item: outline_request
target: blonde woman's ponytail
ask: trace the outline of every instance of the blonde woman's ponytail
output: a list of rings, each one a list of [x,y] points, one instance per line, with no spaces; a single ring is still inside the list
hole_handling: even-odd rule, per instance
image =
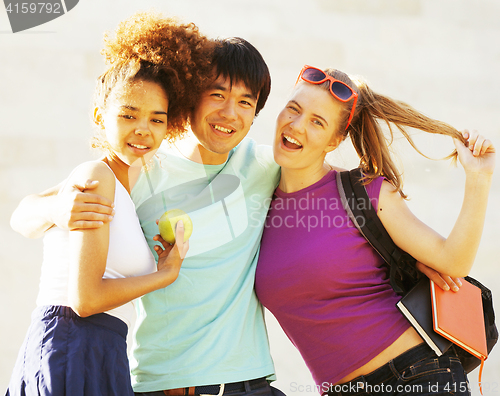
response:
[[[407,104],[373,92],[364,81],[358,80],[354,83],[347,77],[352,87],[358,94],[358,101],[353,119],[347,130],[350,136],[356,151],[360,159],[360,165],[364,170],[367,182],[380,176],[384,177],[390,181],[404,198],[406,197],[402,190],[402,177],[390,154],[389,145],[394,139],[394,125],[418,153],[428,158],[425,154],[420,151],[406,129],[407,127],[419,129],[425,132],[449,136],[464,141],[461,133],[448,124],[428,117]],[[389,132],[389,136],[385,135],[380,125],[381,121],[387,125]],[[446,159],[452,158],[456,159],[457,154],[455,149]],[[338,79],[338,74],[334,77]]]

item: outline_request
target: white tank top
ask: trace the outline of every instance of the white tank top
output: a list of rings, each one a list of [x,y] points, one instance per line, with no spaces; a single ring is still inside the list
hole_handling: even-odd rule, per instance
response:
[[[115,195],[114,199],[115,211],[114,219],[110,222],[109,245],[106,267],[103,278],[122,278],[143,275],[154,272],[156,268],[155,260],[146,242],[135,211],[135,207],[126,189],[115,177]],[[39,293],[37,300],[37,305],[58,305],[69,306],[68,293],[69,269],[69,256],[68,252],[69,240],[69,231],[54,227],[45,232],[44,241],[44,250]],[[121,318],[129,327],[135,318],[135,309],[132,301],[105,313]]]

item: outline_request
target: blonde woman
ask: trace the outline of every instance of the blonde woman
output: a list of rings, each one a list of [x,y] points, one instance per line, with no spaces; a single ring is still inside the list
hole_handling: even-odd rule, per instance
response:
[[[340,202],[335,176],[340,169],[332,166],[325,161],[326,154],[334,150],[349,134],[360,159],[360,165],[366,178],[366,189],[383,224],[397,245],[434,270],[456,277],[466,276],[471,268],[480,240],[495,160],[495,150],[492,143],[477,133],[459,132],[447,124],[428,118],[407,105],[375,93],[363,82],[354,83],[345,73],[332,69],[322,70],[307,65],[301,72],[290,99],[278,117],[274,145],[274,158],[281,167],[281,180],[273,198],[262,240],[256,279],[256,289],[259,299],[276,317],[291,340],[301,353],[323,394],[364,394],[370,390],[385,394],[468,394],[467,377],[452,348],[439,359],[395,307],[398,297],[390,286],[387,269],[382,260],[350,221]],[[404,130],[406,126],[450,136],[453,140],[466,176],[463,207],[448,238],[442,237],[415,217],[405,203],[400,175],[389,154],[387,143],[379,123],[395,126],[412,142]],[[438,390],[429,388],[429,383],[438,384]]]

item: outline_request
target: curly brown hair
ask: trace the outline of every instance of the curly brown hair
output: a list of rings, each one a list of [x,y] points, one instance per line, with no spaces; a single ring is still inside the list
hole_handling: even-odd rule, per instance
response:
[[[165,139],[173,140],[185,132],[190,114],[200,95],[212,78],[212,67],[211,63],[215,43],[200,33],[198,27],[192,23],[182,23],[176,18],[168,17],[156,12],[139,12],[121,22],[113,33],[106,32],[104,36],[104,47],[101,52],[105,57],[106,63],[110,65],[107,71],[98,78],[94,99],[94,105],[102,109],[106,109],[108,99],[112,90],[120,83],[132,83],[139,80],[157,83],[162,86],[169,100],[168,117],[168,134]],[[92,147],[105,148],[105,143],[97,136],[92,143]]]

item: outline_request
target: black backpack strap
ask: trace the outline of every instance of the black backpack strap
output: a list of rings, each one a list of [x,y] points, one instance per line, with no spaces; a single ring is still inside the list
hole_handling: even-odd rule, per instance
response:
[[[370,201],[365,187],[362,183],[362,173],[360,168],[356,168],[350,171],[337,172],[337,184],[343,206],[356,227],[373,248],[378,252],[390,268],[390,279],[391,285],[396,293],[400,295],[404,294],[417,282],[420,277],[420,272],[415,268],[416,260],[411,256],[397,247],[385,229]]]
[[[406,294],[418,281],[423,275],[415,268],[416,261],[412,256],[398,248],[387,233],[370,202],[367,192],[362,183],[362,174],[360,168],[337,173],[337,184],[343,206],[354,224],[365,238],[382,257],[390,268],[390,283],[396,293],[400,295]],[[466,280],[480,288],[482,292],[483,309],[488,352],[490,352],[497,342],[498,338],[498,330],[495,323],[491,291],[475,279],[465,276]],[[467,374],[481,364],[479,359],[472,355],[462,348],[454,348]]]

